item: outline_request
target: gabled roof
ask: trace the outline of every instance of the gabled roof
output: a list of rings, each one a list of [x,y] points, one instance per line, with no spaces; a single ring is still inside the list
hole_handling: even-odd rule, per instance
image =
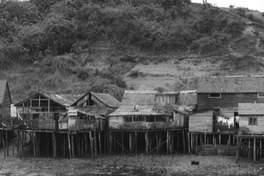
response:
[[[238,106],[238,114],[241,115],[264,115],[264,103],[239,103]]]
[[[226,76],[228,77],[205,77],[201,78],[198,80],[197,93],[251,93],[264,92],[264,77],[248,77],[244,76],[236,77],[230,77]]]
[[[118,108],[120,106],[120,102],[110,95],[109,94],[101,93],[89,92],[96,97],[104,103],[109,107]]]
[[[196,90],[191,90],[187,91],[180,91],[178,95],[178,100],[177,104],[180,105],[193,106],[197,104],[197,94]]]
[[[157,91],[125,91],[120,107],[115,111],[113,113],[109,114],[110,116],[129,115],[161,115],[165,113],[160,113],[157,109],[156,99]]]
[[[75,107],[73,108],[80,112],[85,114],[92,115],[96,116],[97,115],[105,116],[106,115],[113,111],[114,110],[110,109],[107,107],[100,108],[96,107]]]
[[[4,100],[4,98],[6,87],[7,81],[5,80],[0,80],[0,104],[2,104]]]
[[[82,96],[82,94],[53,94],[43,93],[43,95],[64,106],[71,106],[78,98]]]
[[[82,96],[83,95],[77,94],[59,94],[43,93],[38,93],[34,95],[30,97],[29,97],[24,100],[20,102],[15,104],[15,106],[22,106],[22,102],[23,103],[36,96],[39,95],[43,96],[50,99],[59,104],[66,107],[69,106],[75,102],[78,98]]]

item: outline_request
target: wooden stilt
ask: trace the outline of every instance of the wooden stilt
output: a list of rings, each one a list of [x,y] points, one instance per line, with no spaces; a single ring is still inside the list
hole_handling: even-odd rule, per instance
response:
[[[204,144],[207,144],[207,137],[205,132],[204,135]]]
[[[198,152],[198,134],[195,134],[195,153],[197,156]]]
[[[229,133],[228,138],[228,155],[230,155],[230,147],[231,139],[231,135]]]
[[[62,134],[64,135],[62,135],[63,139],[63,156],[66,156],[66,150],[67,142],[66,144],[67,135]]]
[[[55,133],[52,133],[52,137],[53,149],[53,158],[56,158],[57,154],[57,150],[56,137]]]
[[[112,152],[112,133],[113,132],[109,131],[109,154],[113,153]]]
[[[167,144],[166,142],[167,146],[167,156],[169,153],[169,147],[170,137],[170,133],[168,129],[167,131]]]
[[[96,157],[97,155],[97,137],[95,129],[94,131],[94,153]]]
[[[74,134],[71,134],[71,144],[72,154],[72,158],[76,157],[75,156],[75,150],[74,141],[75,143],[74,138]]]
[[[262,139],[260,139],[260,159],[262,159]]]
[[[253,161],[256,162],[256,137],[254,137],[253,142]]]
[[[170,151],[169,151],[171,155],[173,152],[173,131],[171,131],[170,134],[170,146],[169,147]]]
[[[251,149],[250,138],[248,141],[248,157],[251,158]]]
[[[67,135],[68,143],[69,157],[71,159],[72,158],[71,151],[71,146],[70,133],[68,131]]]
[[[20,131],[17,131],[18,137],[17,145],[17,149],[19,154],[19,158],[21,158],[21,154],[20,147],[21,140]]]
[[[87,133],[84,133],[84,137],[85,147],[84,146],[85,150],[85,155],[86,157],[88,153],[87,152],[88,148],[88,144],[87,141],[88,143],[87,138]]]
[[[219,145],[221,145],[221,134],[219,134]]]
[[[191,133],[190,135],[191,139],[190,137],[191,143],[191,154],[192,154],[194,150],[193,147],[193,134]]]
[[[147,132],[146,130],[145,135],[145,151],[148,155],[149,141],[148,130]]]
[[[183,153],[185,154],[186,153],[186,149],[185,138],[185,131],[183,129]]]
[[[34,158],[35,156],[36,158],[36,148],[35,135],[33,131],[31,134],[32,141],[33,147]]]
[[[129,151],[131,154],[132,150],[132,134],[133,133],[129,132]]]
[[[5,141],[4,130],[2,130],[2,140],[4,152],[4,157],[6,157],[6,145]]]
[[[99,130],[98,134],[98,138],[99,146],[99,154],[102,154],[102,149],[101,136],[101,132]]]
[[[8,130],[5,131],[6,135],[6,146],[7,156],[9,156],[9,143],[8,134]]]
[[[49,134],[46,134],[47,146],[47,154],[48,156],[50,152],[49,151],[49,146],[50,148],[49,143]],[[36,142],[36,141],[35,140],[35,142]]]
[[[90,147],[92,158],[94,157],[94,153],[93,144],[92,131],[89,132],[90,143]]]
[[[188,141],[188,154],[190,155],[191,154],[190,141],[190,135],[191,134],[187,133]]]
[[[135,151],[137,155],[137,132],[135,132]]]
[[[123,130],[121,135],[123,136],[121,136],[122,150],[122,154],[124,154],[124,133]]]
[[[240,141],[239,137],[237,137],[237,141],[236,152],[236,164],[238,162],[239,158],[239,153],[240,145]]]
[[[155,132],[156,138],[156,144],[157,148],[156,146],[157,152],[159,152],[159,143],[158,132]]]

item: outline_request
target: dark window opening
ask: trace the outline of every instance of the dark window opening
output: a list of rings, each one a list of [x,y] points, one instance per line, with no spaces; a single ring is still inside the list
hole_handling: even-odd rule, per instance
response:
[[[257,125],[257,117],[249,117],[249,125]]]
[[[209,96],[209,98],[221,98],[221,94],[219,93],[210,93]]]

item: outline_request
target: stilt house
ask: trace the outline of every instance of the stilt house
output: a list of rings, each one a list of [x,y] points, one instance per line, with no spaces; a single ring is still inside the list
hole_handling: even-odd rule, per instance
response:
[[[1,125],[6,125],[10,122],[11,118],[11,97],[8,82],[5,80],[0,80],[0,119],[1,123],[4,123]]]
[[[38,93],[14,105],[17,107],[17,117],[23,121],[23,123],[21,123],[22,127],[32,129],[48,129],[53,130],[58,129],[59,125],[58,126],[58,121],[61,114],[66,114],[69,108],[81,95],[61,94]]]
[[[184,123],[184,119],[177,119],[177,116],[173,116],[173,111],[166,109],[166,104],[176,104],[176,94],[166,94],[166,93],[162,95],[155,91],[125,91],[120,107],[115,111],[109,115],[109,128],[112,129],[136,130],[143,129],[171,129],[179,127],[183,127]]]
[[[60,129],[79,130],[100,130],[98,131],[106,130],[107,120],[107,115],[115,110],[119,107],[120,103],[120,102],[110,95],[108,94],[102,93],[88,92],[72,104],[70,109],[69,109],[68,113],[65,117],[61,117],[59,121],[60,125]]]

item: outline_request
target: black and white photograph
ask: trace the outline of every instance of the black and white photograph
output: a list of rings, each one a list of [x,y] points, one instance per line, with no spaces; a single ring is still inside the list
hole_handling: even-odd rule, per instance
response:
[[[264,175],[264,0],[0,0],[0,176],[185,176],[189,175],[208,176],[257,176]]]

